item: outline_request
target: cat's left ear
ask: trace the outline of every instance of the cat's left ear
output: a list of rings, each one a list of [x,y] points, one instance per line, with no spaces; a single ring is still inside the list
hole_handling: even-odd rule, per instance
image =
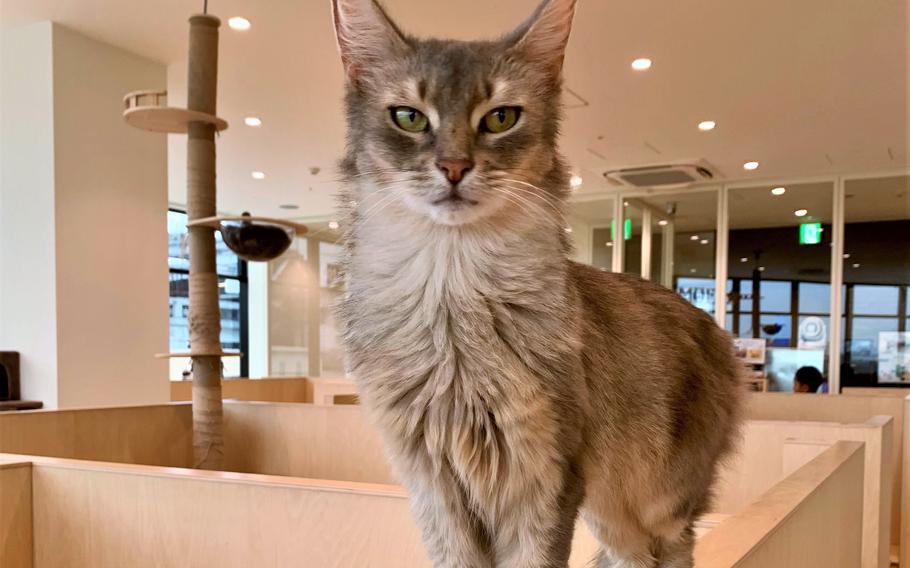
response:
[[[406,37],[388,16],[382,6],[375,0],[332,0],[333,16],[338,45],[344,67],[349,81],[355,84],[359,83],[368,71],[393,56],[399,55],[408,48]]]
[[[511,49],[521,51],[531,61],[540,63],[557,76],[560,74],[576,8],[576,0],[543,0],[529,19],[507,36],[507,41],[514,42]]]

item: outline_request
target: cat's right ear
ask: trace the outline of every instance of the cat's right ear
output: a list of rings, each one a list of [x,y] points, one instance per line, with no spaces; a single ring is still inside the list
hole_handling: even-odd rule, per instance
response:
[[[399,55],[408,49],[408,39],[390,19],[380,4],[375,0],[332,0],[333,16],[337,42],[348,81],[353,84],[359,84],[367,71],[392,56]]]

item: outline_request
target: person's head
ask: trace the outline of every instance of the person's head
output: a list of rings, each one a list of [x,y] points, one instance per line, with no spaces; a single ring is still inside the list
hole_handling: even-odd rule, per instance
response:
[[[797,370],[794,380],[794,391],[804,393],[815,393],[824,382],[824,378],[822,374],[817,368],[810,366],[804,366]]]

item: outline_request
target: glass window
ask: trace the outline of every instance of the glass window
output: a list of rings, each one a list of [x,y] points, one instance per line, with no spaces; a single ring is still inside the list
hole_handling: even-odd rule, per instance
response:
[[[857,285],[853,287],[853,313],[865,315],[883,315],[894,316],[898,315],[899,292],[899,288],[895,286],[879,286]]]
[[[806,314],[828,314],[830,310],[831,289],[830,284],[825,284],[805,282],[800,282],[798,286],[799,304],[799,312]]]
[[[244,357],[224,357],[224,377],[237,377],[245,375],[246,363],[246,314],[244,310],[246,299],[245,265],[221,240],[220,233],[216,233],[216,266],[219,276],[219,303],[221,315],[221,341],[224,351],[240,351]],[[167,214],[169,246],[169,352],[185,352],[189,350],[188,314],[189,310],[188,294],[189,266],[186,241],[187,233],[187,213],[171,210]],[[171,358],[169,375],[171,380],[179,380],[188,376],[191,362],[189,358]]]

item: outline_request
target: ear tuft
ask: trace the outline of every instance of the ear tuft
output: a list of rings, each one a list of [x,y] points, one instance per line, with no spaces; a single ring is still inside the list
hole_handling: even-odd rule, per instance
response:
[[[513,49],[523,52],[528,60],[538,62],[558,77],[562,68],[565,51],[571,31],[577,0],[543,0],[529,19],[507,37],[514,42]]]
[[[399,55],[408,48],[408,43],[404,35],[390,19],[380,4],[375,0],[332,0],[333,16],[338,46],[348,80],[356,84],[370,68],[390,56]]]

